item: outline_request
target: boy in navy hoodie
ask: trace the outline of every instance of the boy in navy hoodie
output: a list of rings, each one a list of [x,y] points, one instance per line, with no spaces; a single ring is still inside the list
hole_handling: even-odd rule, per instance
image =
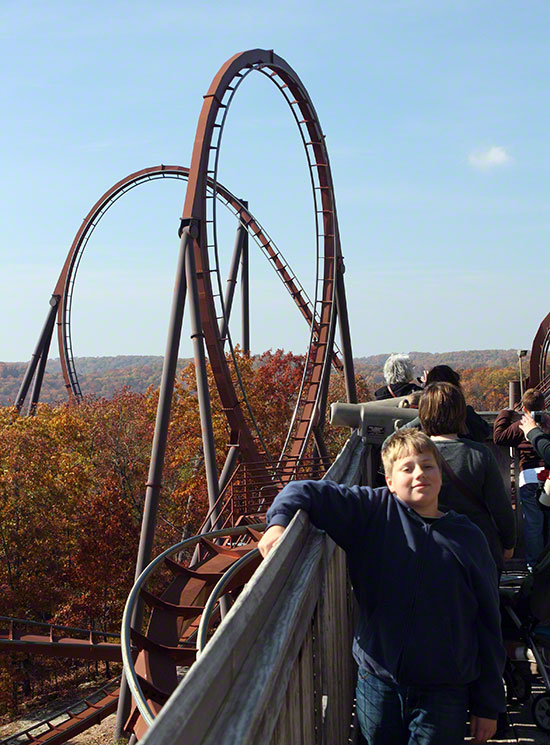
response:
[[[429,438],[416,430],[399,430],[383,445],[382,454],[388,488],[346,487],[326,480],[295,482],[284,487],[267,513],[268,527],[258,547],[264,557],[273,548],[298,509],[305,509],[314,525],[328,533],[347,553],[350,576],[360,611],[352,650],[359,669],[356,697],[360,727],[369,745],[462,745],[468,709],[474,743],[486,742],[495,732],[498,712],[506,710],[502,678],[505,656],[501,638],[496,569],[483,533],[466,517],[451,511],[442,514],[437,507],[441,482],[440,454]]]

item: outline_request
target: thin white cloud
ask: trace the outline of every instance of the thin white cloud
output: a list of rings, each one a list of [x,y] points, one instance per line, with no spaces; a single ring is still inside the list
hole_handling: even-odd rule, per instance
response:
[[[479,170],[487,170],[492,168],[504,166],[510,164],[513,160],[506,150],[504,146],[492,146],[484,150],[478,150],[473,152],[468,156],[468,160],[471,166]]]

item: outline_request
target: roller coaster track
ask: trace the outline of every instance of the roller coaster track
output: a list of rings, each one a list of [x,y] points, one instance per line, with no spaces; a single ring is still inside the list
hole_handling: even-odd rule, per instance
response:
[[[190,226],[193,231],[193,247],[200,301],[200,309],[205,341],[220,397],[232,431],[239,432],[241,451],[246,462],[260,460],[235,391],[219,334],[220,311],[216,309],[215,297],[222,298],[220,279],[216,225],[216,203],[218,163],[225,123],[234,96],[248,75],[256,71],[266,76],[278,89],[286,101],[298,128],[307,159],[315,208],[316,240],[316,276],[314,300],[314,317],[319,318],[317,329],[312,325],[304,373],[292,423],[279,462],[288,455],[298,459],[305,455],[312,429],[322,421],[335,333],[337,272],[341,270],[341,256],[335,202],[329,160],[321,127],[312,102],[299,77],[287,63],[271,51],[257,49],[235,55],[225,63],[215,77],[205,97],[197,129],[181,226]],[[219,286],[213,289],[211,277],[213,272]],[[212,195],[208,193],[209,178],[213,184]],[[230,335],[228,341],[232,350]]]
[[[0,616],[0,626],[8,629],[0,631],[0,651],[24,651],[38,655],[66,657],[90,660],[121,661],[120,644],[106,641],[109,638],[120,639],[120,634],[116,633],[62,626],[23,619]],[[37,634],[24,631],[22,627],[32,627],[42,629],[48,633]]]
[[[141,586],[131,605],[136,612],[130,634],[135,680],[153,714],[158,712],[196,658],[198,626],[211,591],[230,568],[257,545],[262,517],[279,488],[296,477],[319,477],[329,461],[322,435],[331,365],[344,372],[349,401],[356,398],[343,278],[343,264],[330,166],[322,130],[311,99],[297,74],[284,60],[268,50],[253,50],[234,56],[221,67],[203,100],[190,167],[162,166],[140,170],[117,183],[96,202],[77,233],[53,293],[46,325],[16,400],[21,407],[34,372],[38,368],[30,409],[37,403],[51,335],[56,318],[63,374],[68,392],[78,399],[82,396],[75,365],[70,321],[77,270],[88,240],[105,211],[132,187],[157,178],[188,178],[180,230],[182,240],[176,287],[183,281],[183,299],[189,291],[194,340],[196,365],[205,378],[204,346],[230,433],[230,449],[239,454],[240,462],[232,461],[225,482],[206,458],[214,436],[208,441],[209,392],[201,395],[197,378],[209,496],[210,510],[201,529],[222,528],[184,541],[155,559],[171,577],[154,593]],[[315,274],[313,300],[309,298],[284,256],[245,205],[218,183],[218,162],[226,118],[235,93],[253,71],[266,77],[283,96],[295,121],[304,148],[313,195],[315,228]],[[235,215],[240,229],[253,236],[310,327],[310,336],[301,384],[292,421],[281,453],[275,461],[267,450],[244,389],[229,323],[230,307],[220,266],[216,214],[220,202]],[[57,636],[52,629],[48,640],[13,632],[0,642],[0,650],[21,645],[53,654],[121,654],[117,644]],[[175,292],[155,433],[155,442],[162,440],[157,428],[167,428],[184,303]],[[145,513],[158,498],[163,449],[154,446],[147,487]],[[236,598],[260,559],[239,566],[225,593]],[[127,718],[125,731],[141,737],[148,725],[135,705]],[[54,734],[39,742],[63,742],[61,728],[49,725]],[[341,350],[334,345],[337,319],[340,326]],[[143,566],[142,546],[150,541],[142,534],[138,567]],[[147,624],[141,622],[143,606],[150,608]],[[213,611],[214,622],[224,614],[223,605]],[[108,707],[117,694],[110,690]],[[237,240],[234,257],[238,269]],[[80,717],[69,712],[68,721]],[[218,478],[225,486],[217,489]],[[236,282],[236,273],[227,281]]]
[[[252,50],[230,59],[219,71],[206,95],[199,121],[190,169],[174,166],[160,166],[139,171],[118,182],[99,199],[89,212],[76,235],[52,295],[47,321],[17,397],[16,406],[22,406],[37,365],[38,369],[31,401],[31,411],[37,402],[49,344],[45,340],[57,317],[59,350],[65,384],[70,394],[78,398],[82,395],[74,360],[71,327],[71,314],[76,276],[83,253],[90,237],[102,216],[122,195],[139,184],[162,178],[189,178],[181,225],[192,223],[197,232],[193,247],[204,339],[215,380],[230,430],[238,441],[242,458],[250,463],[272,458],[267,453],[244,390],[228,323],[230,306],[224,296],[219,257],[215,207],[221,201],[255,239],[310,327],[310,338],[302,382],[292,422],[279,462],[288,456],[295,460],[305,455],[312,430],[320,451],[324,450],[321,433],[331,363],[339,369],[344,369],[348,391],[354,396],[353,367],[342,276],[343,268],[330,165],[322,131],[312,102],[300,79],[288,64],[271,51]],[[282,253],[246,206],[218,182],[218,162],[226,118],[235,93],[248,75],[255,71],[266,76],[277,88],[287,103],[298,128],[309,170],[314,206],[316,233],[314,298],[312,302]],[[343,343],[343,362],[334,341],[337,314]],[[228,344],[234,371],[229,366],[224,349]]]
[[[84,219],[74,239],[52,295],[61,297],[57,314],[58,342],[62,372],[67,390],[77,398],[82,398],[82,391],[78,377],[73,352],[71,317],[74,291],[79,267],[85,250],[94,231],[105,214],[120,198],[136,187],[160,179],[182,179],[187,181],[189,174],[189,168],[171,165],[160,165],[134,172],[118,182],[99,198]],[[237,219],[245,227],[266,257],[309,325],[313,322],[318,333],[318,320],[314,318],[312,302],[286,259],[273,240],[246,206],[221,184],[217,184],[216,197]],[[342,363],[335,348],[333,363],[336,369],[342,370]],[[209,193],[213,191],[214,185],[210,179],[208,185]]]
[[[119,686],[120,677],[109,682],[85,698],[62,710],[58,711],[52,716],[15,733],[0,741],[0,745],[60,745],[96,724],[115,712],[118,701]]]
[[[548,367],[548,354],[550,347],[550,312],[542,321],[536,334],[532,345],[530,361],[529,386],[534,387],[540,390],[544,393],[547,406],[550,402],[550,371]]]
[[[223,543],[217,543],[205,533],[186,540],[174,550],[178,552],[198,546],[197,560],[192,567],[169,556],[163,558],[162,565],[172,576],[161,593],[153,593],[140,588],[139,599],[151,609],[146,631],[131,630],[132,655],[139,685],[152,709],[157,713],[178,684],[182,669],[191,667],[197,655],[196,637],[200,619],[212,588],[232,565],[257,545],[261,524],[247,526],[245,520],[243,526],[224,531],[230,534]],[[37,623],[19,619],[0,619],[9,623],[11,630],[0,634],[0,649],[4,651],[24,651],[46,655],[117,661],[122,659],[120,644],[98,643],[94,637],[98,632],[90,632],[88,639],[59,637],[59,631],[83,632],[84,630]],[[116,711],[119,695],[118,684],[111,682],[94,693],[95,701],[83,700],[41,722],[0,741],[2,745],[14,745],[24,743],[31,745],[59,745]],[[227,590],[236,597],[259,563],[259,557],[232,578]],[[136,707],[131,714],[126,727],[140,736],[147,730]],[[14,629],[23,624],[49,626],[50,635],[25,634]],[[218,531],[213,537],[218,541],[225,537]],[[219,608],[212,615],[219,620]]]

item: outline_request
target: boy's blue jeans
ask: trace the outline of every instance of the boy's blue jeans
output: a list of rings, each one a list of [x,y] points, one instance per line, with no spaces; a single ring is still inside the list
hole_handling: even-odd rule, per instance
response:
[[[362,733],[369,745],[462,745],[464,741],[468,701],[468,692],[466,687],[436,687],[424,688],[416,686],[400,686],[385,682],[360,668],[356,691],[357,711]]]

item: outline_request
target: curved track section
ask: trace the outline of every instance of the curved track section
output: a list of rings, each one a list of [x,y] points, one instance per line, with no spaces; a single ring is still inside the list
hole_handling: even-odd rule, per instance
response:
[[[240,560],[256,548],[264,524],[249,524],[245,519],[240,526],[198,535],[187,539],[163,552],[141,573],[128,597],[123,617],[121,646],[125,672],[135,703],[125,728],[126,732],[142,736],[196,658],[198,651],[197,639],[200,620],[212,590],[229,571],[228,580],[224,585],[224,592],[234,600],[260,563],[259,551],[244,565]],[[154,571],[164,567],[174,576],[164,588],[154,594],[145,589],[145,585]],[[151,610],[145,635],[131,626],[131,618],[137,602],[144,602]],[[181,561],[181,553],[194,548],[198,549],[195,560],[189,565]],[[209,619],[220,620],[220,606],[209,610]]]
[[[536,387],[541,389],[545,394],[547,401],[550,396],[550,377],[547,366],[548,362],[548,353],[550,346],[550,312],[542,321],[536,334],[532,345],[530,361],[529,383],[530,387]]]
[[[182,226],[190,225],[198,235],[193,244],[201,305],[200,310],[208,354],[218,390],[231,430],[240,434],[240,448],[245,462],[257,461],[259,453],[233,382],[231,372],[224,353],[218,320],[225,315],[222,302],[220,311],[216,309],[215,296],[222,296],[221,288],[213,288],[211,277],[213,273],[220,277],[216,233],[216,205],[218,160],[227,112],[234,95],[246,77],[254,70],[264,74],[274,83],[286,100],[297,124],[303,142],[311,178],[317,230],[316,271],[314,314],[319,323],[312,324],[310,341],[300,394],[282,457],[290,456],[298,460],[305,455],[312,428],[316,423],[327,386],[333,347],[336,316],[335,289],[336,262],[341,258],[334,194],[328,155],[318,118],[310,98],[298,75],[286,62],[271,51],[258,49],[235,55],[224,64],[214,79],[206,95],[199,120],[189,175],[189,181],[182,217]],[[212,194],[208,194],[209,180],[212,184]]]
[[[96,227],[105,214],[124,194],[142,184],[159,179],[182,179],[187,181],[189,174],[189,168],[171,165],[160,165],[146,168],[131,174],[118,182],[100,197],[84,219],[74,239],[53,293],[61,298],[57,318],[59,351],[63,376],[67,390],[77,398],[82,398],[82,391],[78,377],[73,352],[71,318],[72,304],[77,274],[84,251]],[[312,302],[282,253],[256,218],[231,192],[220,184],[216,184],[216,197],[248,230],[293,299],[309,326],[312,322],[318,334],[318,319],[314,319],[314,312]],[[336,349],[332,361],[335,368],[341,370],[342,364]],[[209,178],[207,187],[209,196],[213,193],[214,185]]]

